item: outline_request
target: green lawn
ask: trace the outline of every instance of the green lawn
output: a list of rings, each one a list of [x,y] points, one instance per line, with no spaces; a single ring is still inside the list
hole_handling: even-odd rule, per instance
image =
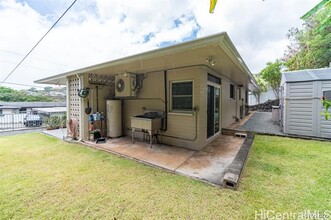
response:
[[[125,219],[158,218],[207,219],[233,219],[254,218],[254,211],[263,209],[281,212],[300,212],[306,209],[324,211],[331,208],[331,143],[296,139],[265,136],[256,136],[253,147],[238,190],[234,191],[215,187],[183,176],[176,175],[103,152],[75,144],[71,144],[40,134],[35,133],[15,136],[0,137],[0,219],[44,218],[94,218]]]

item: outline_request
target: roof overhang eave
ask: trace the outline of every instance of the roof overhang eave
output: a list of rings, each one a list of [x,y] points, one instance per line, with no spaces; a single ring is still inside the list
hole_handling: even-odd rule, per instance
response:
[[[255,78],[245,63],[237,50],[227,34],[225,34],[224,41],[224,43],[221,42],[219,43],[219,47],[223,49],[227,54],[243,73],[248,77],[250,81],[249,90],[253,91],[258,90],[260,89],[255,79]]]
[[[125,69],[126,66],[135,62],[139,60],[142,66],[140,70],[144,72],[144,68],[154,68],[152,67],[148,67],[143,65],[144,62],[157,57],[169,57],[174,56],[185,51],[191,52],[192,50],[197,49],[204,48],[210,46],[216,46],[225,52],[227,55],[233,62],[241,71],[244,75],[243,76],[249,79],[249,90],[255,90],[259,89],[254,77],[246,65],[233,44],[228,36],[225,32],[220,33],[215,35],[183,43],[179,45],[175,45],[165,48],[158,49],[146,52],[99,64],[80,69],[75,70],[67,72],[35,81],[35,83],[46,84],[53,84],[66,85],[67,77],[75,75],[90,73],[94,73],[102,70],[111,69],[110,74],[118,74],[120,70],[125,71],[134,71],[130,69]],[[198,63],[191,63],[192,65],[194,64],[198,65],[203,63],[205,64],[204,58]],[[173,67],[179,65],[179,64],[174,63],[170,65]],[[168,68],[165,65],[164,68]],[[148,69],[149,71],[152,69]]]
[[[164,56],[169,55],[187,50],[203,47],[207,45],[214,44],[219,44],[223,39],[226,34],[225,31],[217,34],[207,37],[196,40],[186,42],[179,45],[175,45],[165,48],[157,49],[126,57],[111,61],[79,69],[52,76],[48,77],[38,80],[34,81],[35,83],[42,84],[55,84],[66,85],[66,77],[79,74],[85,73],[89,73],[99,69],[110,68],[114,66],[124,65],[124,64],[136,61],[137,60],[144,60],[155,57],[160,56]]]

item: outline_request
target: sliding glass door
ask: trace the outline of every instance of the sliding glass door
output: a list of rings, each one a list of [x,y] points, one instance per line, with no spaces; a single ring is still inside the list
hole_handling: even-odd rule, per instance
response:
[[[221,91],[219,86],[213,85],[208,85],[207,98],[207,138],[209,138],[220,131],[220,91]]]

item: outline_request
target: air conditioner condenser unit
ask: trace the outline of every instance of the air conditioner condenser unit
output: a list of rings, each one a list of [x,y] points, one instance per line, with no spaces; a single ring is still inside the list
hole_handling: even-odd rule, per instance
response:
[[[117,98],[134,97],[137,95],[136,88],[136,75],[134,74],[126,74],[122,75],[116,75],[115,78],[115,97]]]

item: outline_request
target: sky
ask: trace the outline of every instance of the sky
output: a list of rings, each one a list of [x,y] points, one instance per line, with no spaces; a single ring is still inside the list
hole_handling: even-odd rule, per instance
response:
[[[321,1],[317,0],[218,0],[214,14],[209,14],[209,0],[138,0],[78,0],[62,19],[14,73],[7,79],[6,83],[26,84],[37,87],[46,85],[34,84],[33,81],[72,70],[155,49],[221,32],[226,31],[252,73],[257,73],[263,69],[268,61],[272,61],[281,58],[289,42],[285,36],[291,27],[301,27],[303,22],[300,17]],[[71,4],[73,0],[0,0],[0,82],[4,79]],[[2,84],[16,89],[29,88],[10,84]]]

